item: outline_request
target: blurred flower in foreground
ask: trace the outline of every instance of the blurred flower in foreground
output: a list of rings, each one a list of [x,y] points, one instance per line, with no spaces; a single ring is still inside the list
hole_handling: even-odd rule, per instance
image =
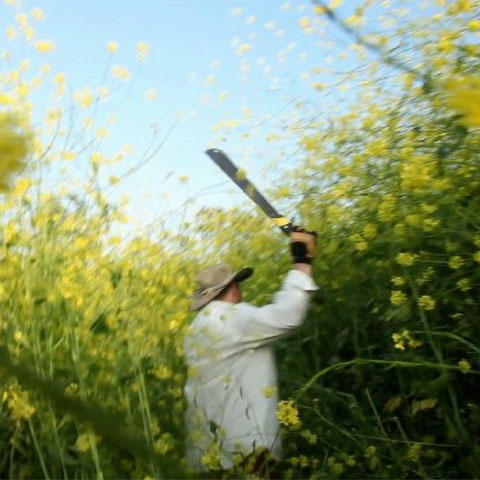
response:
[[[16,118],[10,114],[4,113],[0,113],[0,192],[5,192],[10,189],[13,176],[25,168],[26,162],[26,157],[29,151],[30,140],[29,136],[21,126]]]
[[[455,76],[446,81],[445,86],[448,93],[447,104],[461,116],[460,120],[465,126],[475,128],[480,126],[480,77],[471,76]]]

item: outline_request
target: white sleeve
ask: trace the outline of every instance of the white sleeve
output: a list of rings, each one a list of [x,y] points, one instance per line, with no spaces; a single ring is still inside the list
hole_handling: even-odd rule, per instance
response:
[[[273,303],[259,308],[246,303],[235,304],[235,326],[239,334],[240,343],[248,343],[249,349],[266,344],[285,334],[302,323],[307,311],[311,292],[319,289],[310,276],[298,270],[291,270],[286,276],[281,289],[275,294]]]

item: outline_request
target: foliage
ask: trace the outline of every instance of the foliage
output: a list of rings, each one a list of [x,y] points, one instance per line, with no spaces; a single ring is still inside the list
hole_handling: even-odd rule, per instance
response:
[[[471,478],[479,476],[480,413],[476,393],[477,376],[480,372],[478,338],[480,235],[478,77],[479,47],[470,41],[477,30],[478,3],[463,0],[444,5],[445,28],[420,30],[413,25],[397,34],[418,33],[411,45],[422,64],[410,73],[397,73],[388,85],[379,80],[384,73],[371,63],[371,78],[350,110],[324,123],[321,118],[305,118],[293,127],[302,160],[281,181],[282,186],[273,193],[286,211],[297,212],[305,225],[318,231],[320,242],[314,277],[321,290],[315,294],[305,325],[277,346],[282,400],[280,415],[285,428],[287,456],[281,467],[285,477],[341,478]],[[189,475],[183,460],[183,385],[186,377],[182,344],[184,331],[189,322],[188,299],[194,288],[193,278],[201,266],[225,258],[235,267],[253,265],[257,272],[245,287],[248,302],[268,303],[290,264],[284,239],[274,235],[269,221],[245,208],[202,210],[194,221],[174,233],[158,227],[154,234],[121,240],[117,226],[126,221],[122,204],[108,199],[102,167],[122,161],[126,149],[114,157],[101,152],[105,126],[95,126],[95,111],[73,124],[66,123],[60,104],[67,88],[62,74],[55,75],[55,93],[59,102],[36,126],[28,99],[39,80],[26,80],[15,70],[2,76],[0,132],[7,128],[11,137],[2,133],[1,153],[13,151],[16,165],[32,164],[28,177],[19,178],[1,204],[0,327],[9,355],[68,396],[123,420],[122,426],[140,434],[154,456],[133,455],[100,435],[93,413],[88,423],[71,409],[67,412],[19,373],[2,376],[2,475],[9,478],[46,477],[104,478]],[[79,155],[87,161],[85,181],[67,190],[47,188],[44,176],[58,163],[74,161]],[[79,109],[97,109],[107,92],[82,89],[73,95]],[[31,42],[35,35],[27,18],[20,16],[20,31]],[[111,73],[122,81],[130,77],[125,67],[116,66]],[[37,40],[36,50],[47,54],[53,45]],[[148,45],[138,45],[141,62],[147,57]],[[113,56],[118,46],[112,42],[107,49]],[[29,146],[30,130],[34,131],[33,147]],[[45,66],[38,75],[50,74]]]

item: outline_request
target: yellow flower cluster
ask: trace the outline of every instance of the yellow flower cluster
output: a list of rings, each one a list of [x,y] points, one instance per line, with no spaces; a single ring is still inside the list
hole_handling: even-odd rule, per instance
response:
[[[78,436],[74,446],[74,449],[81,453],[85,453],[89,451],[94,445],[95,447],[101,438],[91,432],[87,432]]]
[[[270,398],[277,393],[277,388],[274,386],[269,386],[262,389],[262,393],[266,398]]]
[[[463,373],[466,373],[471,370],[471,364],[465,359],[463,359],[458,362],[458,365]]]
[[[130,72],[126,67],[119,65],[114,65],[111,69],[111,73],[114,78],[117,78],[123,81],[124,81],[128,80],[130,76]]]
[[[16,421],[27,420],[37,411],[29,402],[28,393],[23,391],[17,386],[13,385],[8,390],[3,393],[2,401],[7,404],[12,416]]]
[[[207,467],[211,470],[218,470],[221,468],[220,455],[220,447],[217,442],[213,442],[208,450],[202,455],[201,460],[202,464]]]
[[[431,298],[431,297],[427,295],[424,295],[419,298],[419,304],[422,309],[427,310],[433,310],[435,307],[435,300]]]
[[[461,116],[461,120],[466,126],[474,128],[480,127],[480,76],[466,75],[461,76],[457,75],[450,78],[445,82],[445,87],[448,94],[447,104]]]
[[[464,261],[461,256],[456,255],[451,257],[450,258],[448,263],[451,269],[457,269],[461,268],[464,263]]]
[[[390,300],[393,305],[397,306],[401,305],[405,303],[407,299],[407,296],[402,292],[398,290],[394,290],[391,294]]]
[[[137,54],[140,61],[146,61],[148,58],[150,50],[150,45],[146,42],[139,42],[137,46]]]
[[[11,114],[5,113],[0,113],[0,192],[5,192],[10,189],[12,180],[16,174],[25,168],[28,154],[30,150],[30,136],[24,126],[20,123],[19,119]]]
[[[298,428],[301,424],[297,407],[295,406],[293,401],[281,401],[278,406],[277,415],[279,422],[284,425],[289,427]]]
[[[400,252],[395,258],[396,262],[400,265],[405,266],[410,266],[414,263],[418,256],[414,254],[407,252]]]
[[[403,330],[400,334],[396,333],[392,334],[392,340],[393,338],[395,348],[402,350],[404,350],[408,347],[414,348],[418,348],[422,346],[423,342],[413,338],[408,330]]]

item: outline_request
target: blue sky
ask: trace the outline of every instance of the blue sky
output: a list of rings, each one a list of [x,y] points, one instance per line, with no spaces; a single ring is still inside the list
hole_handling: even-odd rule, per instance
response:
[[[262,190],[270,185],[262,169],[276,158],[279,147],[264,140],[267,134],[286,128],[295,116],[295,101],[311,102],[313,109],[325,108],[326,116],[332,114],[331,105],[340,107],[351,97],[351,93],[338,91],[325,95],[311,87],[314,82],[331,82],[332,74],[312,74],[314,67],[348,70],[357,64],[347,46],[353,41],[329,26],[325,38],[303,32],[299,22],[302,17],[313,17],[313,5],[307,1],[259,0],[24,0],[22,9],[27,13],[37,6],[45,12],[46,19],[38,24],[38,37],[53,40],[58,48],[41,59],[36,53],[30,57],[34,63],[51,62],[54,72],[66,72],[72,91],[87,85],[93,89],[98,87],[107,68],[115,64],[124,65],[133,72],[137,69],[136,46],[138,42],[149,42],[151,49],[150,59],[141,65],[131,87],[124,87],[99,109],[99,121],[116,111],[117,121],[102,148],[116,152],[124,143],[133,145],[135,153],[122,165],[117,165],[105,174],[120,175],[136,164],[143,149],[150,142],[149,124],[156,122],[161,138],[175,125],[164,145],[151,161],[123,181],[121,185],[108,189],[111,195],[128,194],[131,199],[130,212],[139,224],[145,224],[199,191],[222,182],[227,184],[199,198],[199,204],[226,205],[244,200],[203,153],[206,148],[213,146],[225,149],[236,162],[247,169],[252,179]],[[222,132],[223,142],[215,139],[220,135],[211,128],[220,121],[238,119],[241,125],[232,131],[228,128]],[[0,27],[6,28],[15,17],[15,9],[0,4]],[[348,16],[361,2],[349,0],[348,6],[339,8],[339,15]],[[105,46],[111,41],[118,41],[119,49],[110,60]],[[151,102],[145,98],[145,92],[155,87],[159,96]],[[47,108],[51,99],[45,96],[37,100]],[[248,44],[252,48],[241,55],[237,51]],[[187,185],[177,181],[181,176],[189,176]],[[116,82],[110,79],[103,83],[114,89]],[[15,50],[14,43],[2,47]],[[16,52],[18,58],[30,52]],[[349,56],[340,56],[342,48]]]

